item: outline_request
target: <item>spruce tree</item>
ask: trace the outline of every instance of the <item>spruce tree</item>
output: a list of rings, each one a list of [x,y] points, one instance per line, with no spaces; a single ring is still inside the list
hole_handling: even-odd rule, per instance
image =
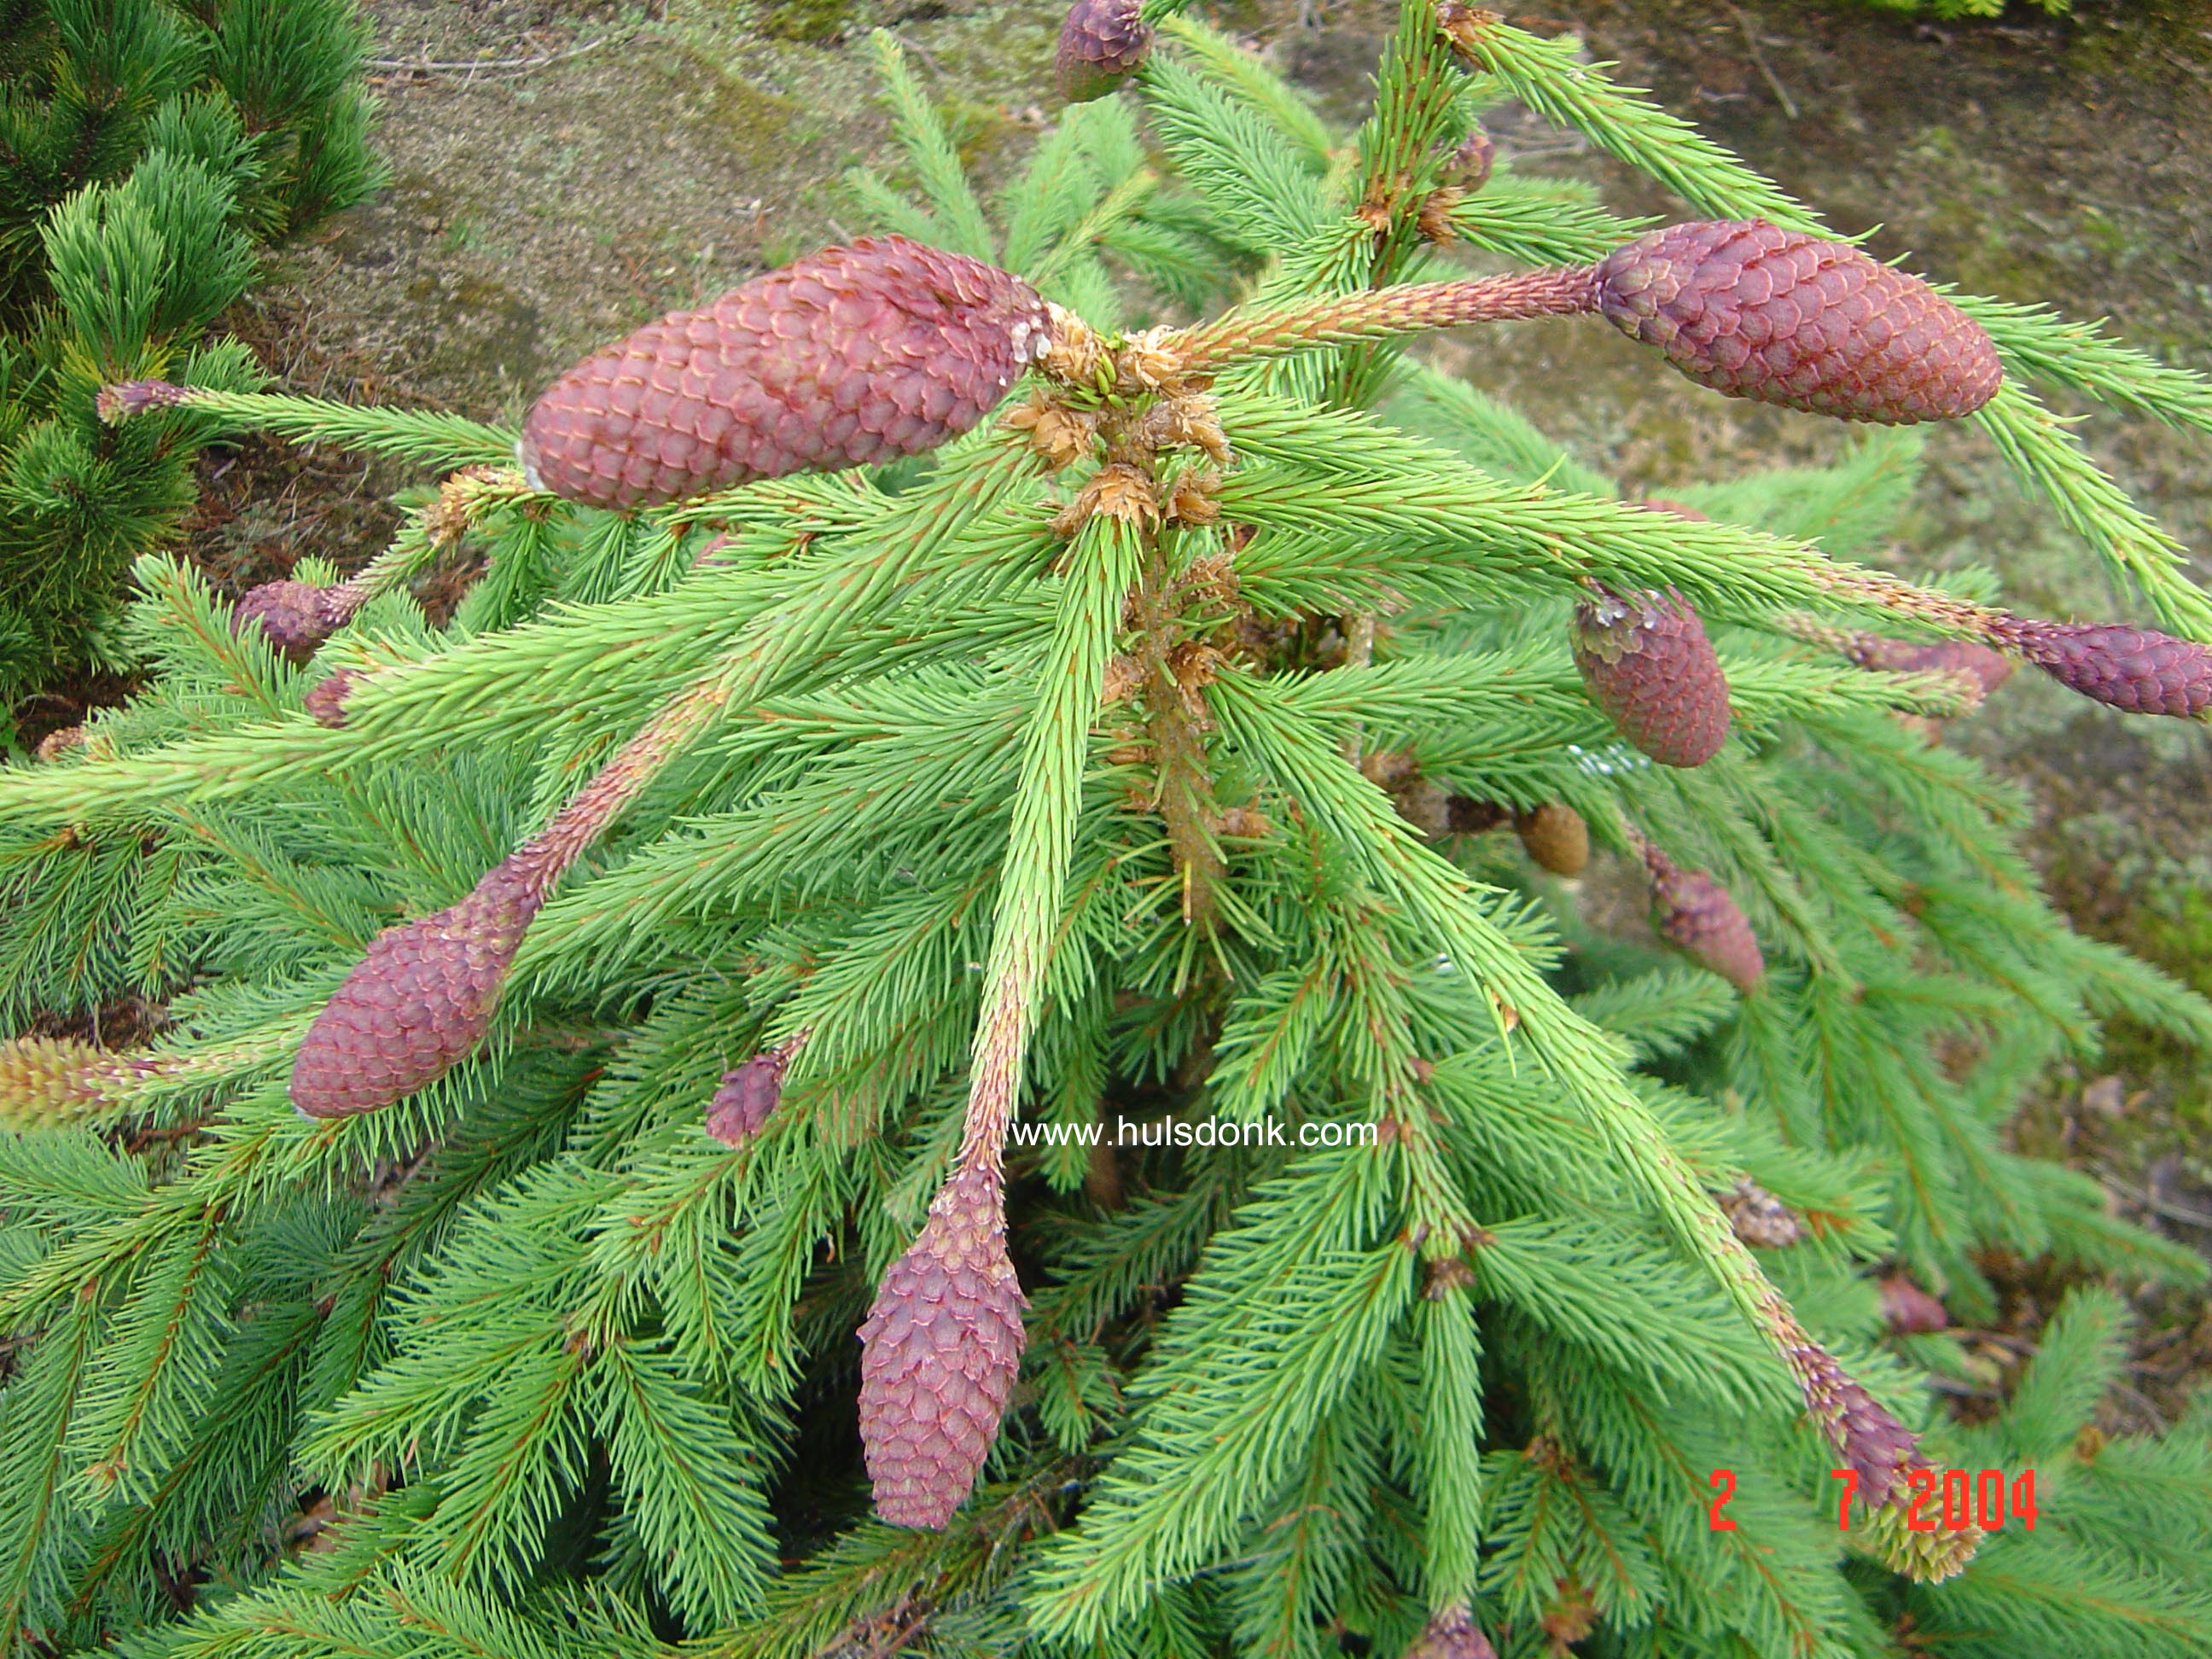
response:
[[[2038,386],[2212,429],[2212,390],[2092,330],[1881,267],[1692,129],[1495,15],[1407,0],[1358,132],[1334,132],[1258,62],[1169,7],[1079,0],[1060,58],[1071,106],[991,212],[889,41],[877,40],[915,195],[855,177],[884,234],[817,254],[596,354],[545,393],[519,434],[448,417],[139,380],[101,394],[118,431],[249,426],[401,456],[437,475],[387,555],[342,585],[325,568],[234,609],[170,559],[141,558],[135,626],[159,676],[64,757],[0,772],[9,1017],[159,994],[169,1029],[130,1049],[32,1032],[1,1049],[0,1632],[27,1650],[174,1656],[1128,1654],[2194,1655],[2212,1648],[2212,1415],[2111,1439],[2091,1421],[2123,1356],[2127,1308],[2094,1274],[2199,1282],[2201,1260],[2109,1215],[2094,1182],[2004,1144],[2021,1091],[2116,1012],[2202,1041],[2212,1007],[2054,915],[2019,848],[2021,794],[1940,738],[2021,663],[2135,714],[2203,714],[2212,615],[2168,538],[2092,465]],[[1704,482],[1641,502],[1408,346],[1434,329],[1539,314],[1645,340],[1654,373],[1868,422],[1833,465]],[[1925,586],[1856,562],[1895,519],[1929,418],[1978,422],[2159,628],[2019,617],[1984,573]],[[2052,1254],[2082,1275],[1998,1415],[1954,1421],[1929,1382],[1961,1359],[1940,1321],[1989,1311],[1982,1250]],[[1653,174],[1699,216],[1656,228],[1492,161],[1475,123],[1510,95]],[[483,562],[450,626],[428,626],[406,583],[443,559]],[[1650,933],[1584,918],[1597,878],[1650,894]],[[1453,277],[1462,246],[1519,268]]]
[[[113,611],[133,558],[172,539],[195,499],[191,463],[214,427],[187,422],[157,429],[104,427],[94,415],[94,395],[104,382],[159,374],[241,391],[260,383],[254,361],[237,343],[203,336],[254,278],[256,245],[285,239],[368,192],[381,175],[366,143],[369,104],[360,76],[367,36],[352,0],[17,0],[0,8],[0,724],[12,740],[16,700],[70,669],[130,665]]]

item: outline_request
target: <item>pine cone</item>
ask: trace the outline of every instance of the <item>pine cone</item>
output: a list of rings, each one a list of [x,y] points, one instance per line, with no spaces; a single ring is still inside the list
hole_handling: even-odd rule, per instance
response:
[[[232,615],[233,633],[242,633],[246,623],[258,621],[270,647],[295,665],[305,664],[350,615],[333,601],[332,590],[294,580],[281,580],[252,587],[239,599]]]
[[[1588,826],[1578,812],[1561,802],[1547,802],[1528,812],[1516,812],[1513,824],[1528,854],[1538,865],[1555,874],[1566,878],[1580,875],[1588,864],[1590,847]]]
[[[1109,94],[1146,60],[1152,45],[1153,31],[1140,15],[1140,0],[1074,0],[1066,15],[1059,37],[1055,58],[1055,76],[1063,97],[1070,103],[1087,102]]]
[[[1858,665],[1870,670],[1894,672],[1942,672],[1970,676],[1978,684],[1983,697],[1994,691],[2010,677],[2014,666],[2008,658],[1984,645],[1965,640],[1911,641],[1864,633],[1853,638],[1849,654]]]
[[[511,858],[489,872],[467,897],[442,911],[385,929],[313,1021],[298,1052],[290,1079],[290,1096],[299,1112],[313,1119],[341,1117],[381,1109],[426,1086],[476,1049],[489,1026],[501,983],[544,895],[534,871]]]
[[[1771,1194],[1747,1177],[1740,1179],[1733,1189],[1721,1197],[1720,1204],[1739,1240],[1755,1248],[1786,1248],[1801,1241],[1804,1228],[1796,1214]]]
[[[974,427],[1050,341],[1045,303],[1021,280],[978,261],[889,235],[831,248],[740,285],[701,311],[672,313],[577,364],[537,401],[518,451],[531,484],[590,505],[620,509],[666,502],[795,471],[836,470],[928,450]]]
[[[1407,1650],[1403,1659],[1496,1659],[1495,1650],[1480,1629],[1474,1624],[1464,1603],[1455,1603],[1431,1618],[1412,1645]]]
[[[363,670],[341,669],[334,672],[309,690],[304,698],[305,711],[321,726],[331,728],[343,727],[345,723],[344,701],[354,683],[363,676]]]
[[[863,1345],[860,1425],[878,1516],[892,1524],[941,1529],[971,1489],[982,1466],[1017,1375],[1025,1338],[1021,1313],[1027,1305],[1006,1248],[1001,1184],[995,1169],[979,1167],[957,1172],[939,1192],[921,1234],[888,1272],[859,1334]]]
[[[0,1042],[0,1129],[27,1130],[55,1127],[118,1107],[123,1102],[123,1087],[146,1068],[80,1041],[31,1036]]]
[[[1921,280],[1882,264],[1854,247],[1754,220],[1678,223],[1619,247],[1599,265],[1599,310],[1624,331],[1661,349],[1688,377],[1724,393],[1850,420],[1903,423],[1963,416],[1984,404],[1997,390],[2002,370],[1994,346],[1981,326]]]
[[[708,1109],[707,1128],[717,1139],[731,1146],[744,1146],[758,1134],[780,1103],[784,1076],[797,1045],[794,1041],[755,1054],[738,1066],[725,1073]]]
[[[1948,1310],[1939,1299],[1902,1274],[1884,1278],[1880,1283],[1881,1303],[1891,1333],[1900,1334],[1914,1334],[1936,1332],[1948,1328]]]
[[[1573,657],[1594,702],[1608,714],[1632,744],[1661,764],[1687,768],[1701,765],[1718,751],[1727,738],[1730,715],[1727,681],[1698,615],[1678,593],[1641,591],[1622,596],[1594,583],[1596,595],[1577,606]]]
[[[2212,707],[2212,652],[2199,643],[2120,624],[2069,625],[2043,622],[2018,623],[2008,640],[2027,659],[2067,688],[2094,700],[2132,713],[2197,718]]]
[[[1671,945],[1747,994],[1757,987],[1765,974],[1760,946],[1746,918],[1729,893],[1705,872],[1680,869],[1654,847],[1644,854],[1650,872],[1655,927]]]
[[[1469,192],[1479,191],[1487,181],[1493,169],[1496,153],[1495,143],[1479,123],[1443,162],[1437,180],[1442,186]]]

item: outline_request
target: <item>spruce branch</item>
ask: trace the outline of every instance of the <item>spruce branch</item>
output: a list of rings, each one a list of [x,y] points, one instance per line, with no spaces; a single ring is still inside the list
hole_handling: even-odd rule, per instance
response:
[[[157,408],[190,408],[239,429],[267,429],[303,443],[327,442],[390,455],[449,471],[475,466],[512,466],[515,455],[516,434],[441,412],[371,408],[283,394],[235,392],[155,381],[137,381],[106,387],[100,395],[100,416],[112,424]]]

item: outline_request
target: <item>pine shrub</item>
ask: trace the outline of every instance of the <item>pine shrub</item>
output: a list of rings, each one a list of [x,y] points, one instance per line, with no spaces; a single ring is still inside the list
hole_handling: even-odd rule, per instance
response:
[[[232,609],[172,560],[142,557],[133,627],[158,676],[63,756],[0,771],[0,996],[13,1023],[131,994],[166,999],[167,1030],[125,1051],[38,1034],[0,1050],[0,1633],[28,1650],[236,1658],[960,1654],[2200,1655],[2212,1646],[2212,1413],[2113,1438],[2094,1422],[2125,1353],[2126,1303],[2097,1280],[2202,1282],[2200,1259],[2110,1215],[2094,1182],[2005,1143],[2022,1091],[2118,1012],[2201,1042],[2212,1006],[2057,917],[2020,849],[2021,795],[1940,738],[2020,659],[2122,709],[2194,713],[2212,606],[2033,392],[2049,386],[2212,430],[2212,390],[2091,330],[1876,267],[1694,131],[1494,15],[1408,0],[1359,131],[1336,133],[1249,56],[1164,6],[1115,93],[1067,110],[991,212],[889,42],[877,40],[916,195],[854,178],[887,238],[823,253],[596,357],[532,416],[560,450],[455,418],[143,380],[101,394],[120,434],[249,427],[395,454],[448,476],[369,569],[291,608]],[[1597,313],[1708,384],[1874,418],[1832,466],[1698,483],[1642,504],[1408,343],[1488,317]],[[1984,574],[1924,586],[1861,563],[1913,487],[1916,417],[1972,420],[2165,631],[2019,617]],[[1510,95],[1652,173],[1700,216],[1656,240],[1578,187],[1461,163],[1482,106]],[[1994,1415],[1956,1419],[1934,1387],[1967,1358],[1937,1318],[1990,1316],[1989,1251],[2053,1255],[2080,1280]],[[1687,679],[1593,669],[1577,612],[1611,594],[1701,646]],[[407,580],[447,558],[483,562],[450,625],[428,625]],[[1670,696],[1726,720],[1712,753],[1645,754]],[[2008,1513],[1943,1508],[1950,1470],[1995,1472]],[[1021,377],[995,411],[965,399],[981,365]],[[1594,898],[1646,891],[1651,931]],[[1462,249],[1519,268],[1451,279]]]
[[[172,538],[194,501],[191,459],[215,428],[185,420],[161,430],[106,427],[94,417],[94,394],[106,381],[167,374],[198,385],[244,389],[258,382],[251,357],[234,342],[205,338],[207,327],[254,279],[257,245],[288,238],[368,192],[380,175],[366,143],[369,105],[360,76],[368,39],[353,0],[15,0],[0,9],[0,724],[11,727],[15,701],[70,668],[121,665],[128,654],[112,613],[132,559]]]

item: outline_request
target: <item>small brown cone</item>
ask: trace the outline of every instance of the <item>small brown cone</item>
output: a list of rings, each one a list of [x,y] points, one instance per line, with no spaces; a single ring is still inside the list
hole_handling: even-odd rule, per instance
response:
[[[1599,310],[1625,332],[1662,350],[1685,375],[1724,393],[1850,420],[1902,423],[1960,417],[1984,405],[1996,391],[2003,373],[1994,345],[1978,323],[1921,280],[1881,264],[1851,246],[1753,220],[1691,222],[1665,228],[1619,247],[1600,264]]]
[[[468,896],[444,910],[384,930],[313,1021],[298,1052],[290,1079],[290,1096],[298,1111],[313,1119],[343,1117],[382,1109],[426,1086],[474,1051],[488,1030],[500,988],[544,893],[535,866],[510,858],[488,873]]]
[[[309,690],[303,699],[305,710],[319,725],[335,729],[345,725],[344,701],[355,682],[364,677],[362,670],[342,669],[334,672]]]
[[[716,1139],[732,1146],[744,1146],[757,1136],[781,1102],[784,1075],[800,1041],[796,1038],[752,1056],[739,1066],[725,1073],[707,1111],[707,1128]]]
[[[2212,651],[2196,642],[2121,624],[2065,624],[2028,620],[2013,624],[2008,640],[2030,661],[2067,688],[2095,701],[2131,713],[2189,718],[2203,718],[2212,707]]]
[[[1455,1602],[1431,1618],[1412,1645],[1407,1648],[1403,1659],[1496,1659],[1495,1650],[1463,1603]]]
[[[1516,812],[1513,824],[1527,852],[1536,863],[1554,874],[1569,878],[1581,874],[1588,864],[1590,847],[1588,826],[1579,813],[1562,802],[1547,802],[1528,812]]]
[[[518,452],[530,483],[575,501],[619,510],[672,501],[795,471],[836,470],[927,451],[973,428],[1049,343],[1052,325],[1043,301],[1022,280],[981,262],[890,234],[828,249],[742,284],[699,311],[672,313],[571,368],[532,406]]]
[[[1140,0],[1074,0],[1065,16],[1055,52],[1055,76],[1060,92],[1069,103],[1087,102],[1109,94],[1144,63],[1152,47],[1153,30],[1141,17]]]
[[[1942,1331],[1949,1326],[1948,1310],[1939,1299],[1900,1273],[1883,1279],[1880,1283],[1881,1305],[1890,1332],[1899,1334],[1917,1334]]]
[[[1659,933],[1676,948],[1748,994],[1763,979],[1765,964],[1759,942],[1743,914],[1726,890],[1704,871],[1680,869],[1656,848],[1647,848],[1644,857],[1650,873],[1654,924]]]
[[[350,616],[331,589],[288,579],[259,585],[241,596],[233,612],[233,632],[242,633],[248,623],[258,623],[270,647],[295,665],[305,664]]]
[[[1659,763],[1686,768],[1699,766],[1719,751],[1728,735],[1730,713],[1727,681],[1698,616],[1678,593],[1641,591],[1622,595],[1593,584],[1595,593],[1576,608],[1573,657],[1594,702],[1608,714],[1629,742]]]
[[[1786,1248],[1797,1243],[1803,1237],[1803,1225],[1796,1213],[1767,1190],[1745,1177],[1720,1199],[1721,1207],[1729,1217],[1736,1237],[1747,1246],[1769,1249]]]
[[[1021,1314],[1027,1305],[1006,1246],[1002,1187],[996,1169],[981,1166],[957,1171],[933,1200],[923,1232],[889,1270],[859,1334],[863,1345],[859,1420],[878,1516],[890,1524],[938,1529],[945,1526],[979,1476],[1017,1376],[1025,1339]]]
[[[1478,191],[1489,180],[1495,164],[1496,145],[1486,131],[1478,122],[1462,143],[1446,157],[1439,171],[1438,185],[1466,192]]]

